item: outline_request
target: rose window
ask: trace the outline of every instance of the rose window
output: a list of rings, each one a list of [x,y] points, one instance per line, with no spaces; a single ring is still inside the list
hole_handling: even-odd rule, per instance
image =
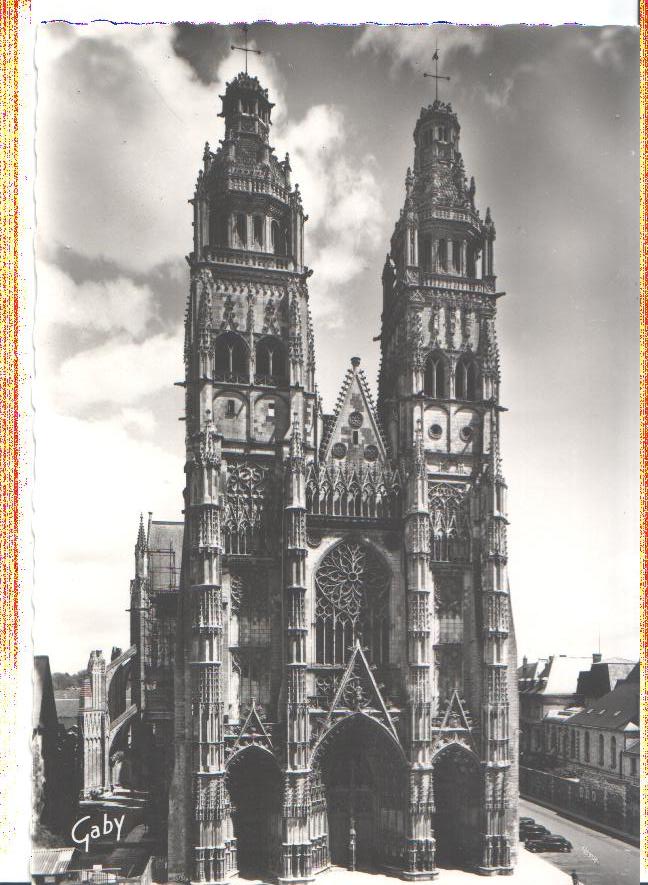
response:
[[[325,557],[316,574],[316,657],[318,664],[341,665],[346,662],[358,638],[372,663],[379,665],[388,661],[388,631],[389,573],[382,561],[371,549],[359,544],[343,543],[333,548]]]

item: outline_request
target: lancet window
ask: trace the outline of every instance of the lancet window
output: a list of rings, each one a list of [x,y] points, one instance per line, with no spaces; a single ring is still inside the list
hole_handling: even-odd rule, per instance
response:
[[[448,483],[430,483],[428,490],[428,502],[431,526],[431,559],[438,562],[465,561],[470,560],[470,525],[467,507],[467,501],[464,490]]]
[[[247,383],[249,379],[248,371],[248,349],[246,344],[240,336],[233,332],[229,332],[219,336],[216,340],[215,348],[214,381],[224,381],[236,383]]]
[[[235,246],[241,248],[245,248],[247,244],[247,217],[243,214],[236,214],[234,221],[234,234]]]
[[[439,353],[433,353],[428,356],[425,366],[424,381],[424,391],[425,395],[435,398],[442,398],[447,396],[447,364],[443,355]]]
[[[271,242],[272,250],[275,255],[286,255],[286,239],[285,234],[279,222],[274,219],[271,224]]]
[[[279,339],[269,336],[260,340],[256,346],[256,374],[255,383],[274,386],[287,382],[285,347]]]
[[[327,665],[342,665],[347,661],[355,643],[359,639],[370,661],[377,666],[388,662],[389,613],[388,609],[390,574],[380,558],[368,546],[352,543],[341,543],[332,549],[325,557],[316,573],[316,662]]]
[[[455,394],[457,399],[472,400],[477,400],[478,377],[478,373],[476,365],[474,361],[470,359],[462,358],[457,363],[455,374]]]

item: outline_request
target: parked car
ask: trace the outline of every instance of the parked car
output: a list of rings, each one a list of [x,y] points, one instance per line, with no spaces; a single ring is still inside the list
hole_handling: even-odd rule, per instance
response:
[[[566,838],[559,835],[549,833],[536,837],[530,838],[525,841],[525,848],[530,851],[535,852],[570,852],[573,846]]]
[[[545,827],[534,822],[533,824],[528,824],[526,825],[520,824],[519,831],[519,836],[520,840],[524,841],[530,838],[535,838],[546,835],[549,835],[550,831]]]

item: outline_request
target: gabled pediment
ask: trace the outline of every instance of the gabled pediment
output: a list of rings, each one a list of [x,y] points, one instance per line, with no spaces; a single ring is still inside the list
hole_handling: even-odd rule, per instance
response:
[[[252,704],[232,750],[234,752],[244,746],[255,744],[272,748],[272,744],[270,736],[261,718],[259,709],[254,698]]]
[[[369,665],[363,650],[358,639],[354,648],[344,673],[335,692],[327,718],[327,723],[331,723],[337,714],[349,711],[357,712],[361,711],[379,718],[398,741],[396,729],[391,715],[382,694]]]
[[[359,368],[360,360],[354,357],[351,368],[346,373],[337,401],[334,413],[326,423],[320,451],[320,458],[338,463],[354,463],[371,465],[377,462],[384,463],[387,459],[387,449],[364,372]]]
[[[472,723],[457,690],[454,689],[443,714],[438,719],[433,729],[437,734],[434,746],[436,747],[439,743],[447,743],[449,735],[455,737],[463,742],[467,742],[469,746],[473,747],[472,731],[473,727]]]

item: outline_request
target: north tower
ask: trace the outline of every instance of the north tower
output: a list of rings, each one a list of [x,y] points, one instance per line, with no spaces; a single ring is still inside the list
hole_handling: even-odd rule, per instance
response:
[[[334,413],[324,413],[315,387],[315,363],[303,242],[304,215],[298,188],[292,184],[289,158],[278,160],[269,141],[272,104],[256,78],[239,73],[222,96],[225,133],[215,153],[206,145],[194,196],[194,240],[185,326],[186,455],[185,516],[175,667],[175,760],[169,804],[169,876],[201,883],[223,883],[238,870],[276,876],[281,883],[306,883],[329,866],[379,866],[414,881],[435,878],[439,858],[488,873],[511,871],[516,843],[514,642],[507,585],[505,491],[499,456],[499,368],[495,332],[494,227],[488,213],[483,222],[474,206],[474,185],[467,186],[458,146],[459,124],[450,106],[438,102],[423,110],[415,131],[415,161],[383,274],[382,360],[377,409],[357,357],[346,370]]]

